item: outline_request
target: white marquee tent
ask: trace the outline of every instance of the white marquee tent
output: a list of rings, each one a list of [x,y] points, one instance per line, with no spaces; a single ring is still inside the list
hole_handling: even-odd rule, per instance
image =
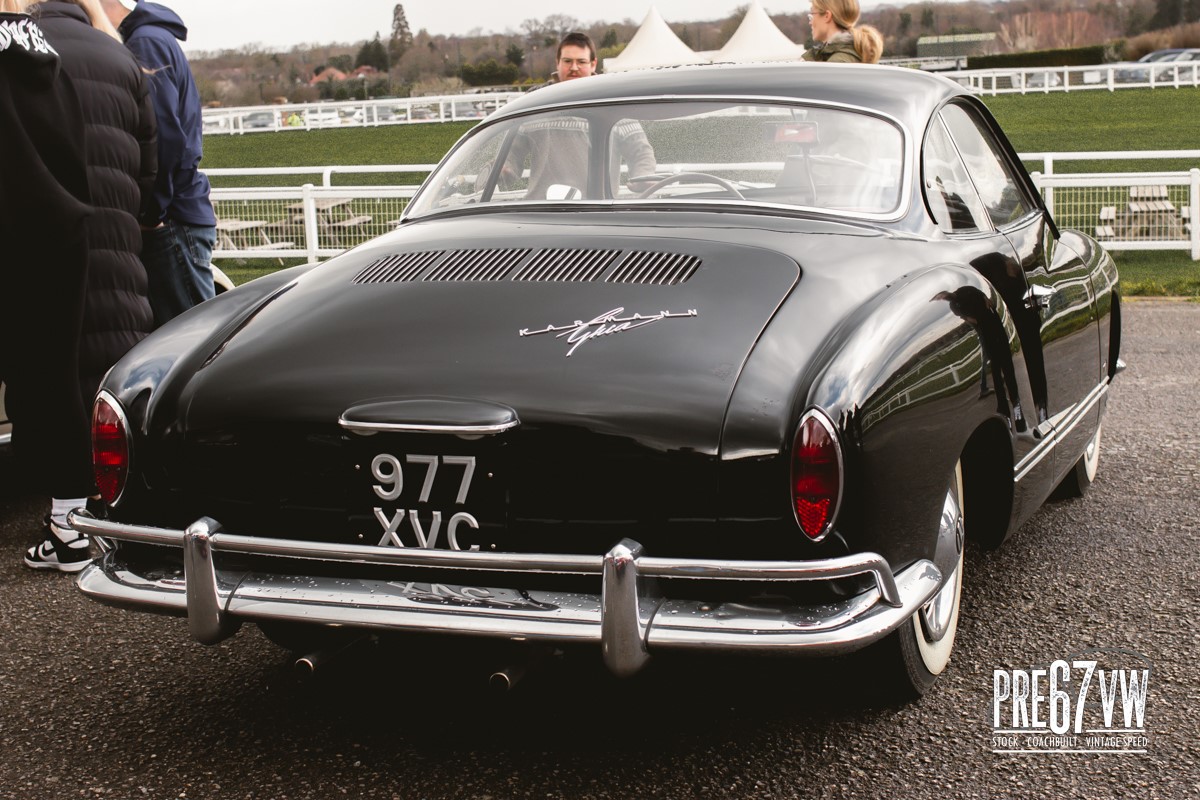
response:
[[[737,30],[721,50],[698,53],[692,50],[674,33],[655,7],[651,7],[643,22],[628,45],[618,57],[604,59],[605,72],[616,72],[657,67],[718,62],[799,61],[804,51],[803,46],[795,44],[783,34],[766,13],[758,0],[753,0]]]
[[[795,44],[777,27],[757,0],[752,0],[746,14],[737,30],[725,45],[710,60],[717,62],[743,62],[790,61],[799,60],[805,51],[804,46]]]
[[[605,59],[603,68],[607,73],[655,67],[703,63],[707,60],[693,51],[672,31],[655,7],[651,7],[647,15],[636,33],[622,53],[617,57]]]

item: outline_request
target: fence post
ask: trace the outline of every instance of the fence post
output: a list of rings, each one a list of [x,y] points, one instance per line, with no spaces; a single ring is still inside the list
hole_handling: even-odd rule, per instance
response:
[[[1044,202],[1048,211],[1053,219],[1055,213],[1054,194],[1054,190],[1052,186],[1047,186],[1043,191]],[[1054,175],[1054,161],[1051,156],[1047,156],[1044,163],[1045,170],[1044,175]]]
[[[313,194],[314,186],[310,183],[302,185],[303,218],[305,233],[305,240],[309,263],[317,263],[318,259],[317,250],[319,246],[315,201]]]
[[[1200,261],[1200,168],[1193,168],[1189,171],[1190,177],[1189,206],[1190,240],[1191,246],[1191,258],[1195,261]]]

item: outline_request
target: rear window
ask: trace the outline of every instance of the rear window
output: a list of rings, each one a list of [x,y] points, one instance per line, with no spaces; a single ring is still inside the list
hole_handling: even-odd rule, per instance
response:
[[[620,204],[737,204],[815,209],[853,215],[884,216],[898,212],[905,197],[905,139],[901,128],[890,120],[861,111],[813,105],[745,104],[711,102],[659,102],[621,104],[547,111],[481,126],[432,174],[408,213],[412,217],[470,205],[524,204],[574,202]]]

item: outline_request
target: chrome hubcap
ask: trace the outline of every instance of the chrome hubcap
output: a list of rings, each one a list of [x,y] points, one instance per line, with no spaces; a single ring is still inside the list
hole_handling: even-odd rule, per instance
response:
[[[945,498],[940,524],[943,534],[953,527],[959,560],[952,574],[948,576],[940,590],[919,612],[922,626],[926,639],[931,642],[940,641],[950,629],[955,611],[961,576],[961,561],[965,533],[963,515],[954,486]]]

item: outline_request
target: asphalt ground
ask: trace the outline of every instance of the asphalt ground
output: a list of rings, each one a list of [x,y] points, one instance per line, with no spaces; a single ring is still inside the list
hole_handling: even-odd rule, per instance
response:
[[[498,698],[485,681],[505,655],[482,650],[365,644],[305,681],[296,676],[285,653],[250,627],[215,648],[192,643],[183,620],[110,610],[83,599],[67,576],[34,572],[20,564],[21,549],[35,539],[44,504],[21,490],[9,458],[0,460],[0,690],[0,796],[18,798],[230,798],[883,797],[1187,798],[1200,796],[1200,671],[1197,667],[1200,465],[1196,405],[1200,376],[1200,303],[1145,301],[1126,304],[1124,356],[1129,366],[1111,392],[1098,481],[1085,499],[1048,504],[996,553],[969,550],[958,643],[948,671],[921,701],[897,707],[872,698],[870,675],[839,662],[661,658],[630,682],[607,677],[595,653],[568,654]],[[1142,655],[1151,668],[1145,711],[1145,752],[999,754],[993,737],[994,671],[1044,666],[1090,648],[1118,648]]]

